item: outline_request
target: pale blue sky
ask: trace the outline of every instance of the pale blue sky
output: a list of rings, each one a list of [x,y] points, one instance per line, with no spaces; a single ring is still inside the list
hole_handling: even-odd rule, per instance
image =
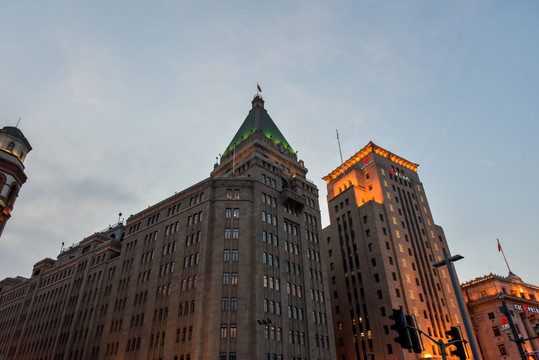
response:
[[[0,276],[30,275],[33,264],[45,257],[57,257],[62,241],[69,245],[116,222],[118,211],[126,217],[209,176],[217,155],[222,153],[247,114],[259,81],[270,115],[310,170],[308,176],[320,187],[323,223],[328,224],[324,176],[340,164],[334,129],[340,130],[343,156],[351,156],[370,141],[420,165],[419,170],[436,223],[444,228],[451,251],[466,257],[456,265],[462,282],[492,272],[504,275],[508,272],[496,246],[496,237],[501,240],[513,271],[527,282],[538,283],[536,266],[539,244],[536,231],[539,169],[538,121],[539,43],[539,3],[535,1],[333,1],[278,1],[269,3],[229,1],[94,1],[85,3],[68,1],[4,1],[0,3],[0,118],[3,126],[15,124],[22,117],[20,127],[34,148],[25,162],[29,179],[22,189],[13,214],[0,240]]]

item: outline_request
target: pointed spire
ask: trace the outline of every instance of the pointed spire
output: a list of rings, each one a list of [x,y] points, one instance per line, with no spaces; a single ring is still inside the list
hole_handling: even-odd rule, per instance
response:
[[[223,154],[224,157],[229,153],[244,140],[256,132],[260,132],[265,136],[276,144],[282,144],[284,148],[294,155],[295,152],[271,118],[264,107],[264,101],[261,95],[257,94],[252,101],[252,107],[244,121]]]

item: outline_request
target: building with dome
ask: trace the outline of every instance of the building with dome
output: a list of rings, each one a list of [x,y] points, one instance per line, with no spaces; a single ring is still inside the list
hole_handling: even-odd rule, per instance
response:
[[[519,336],[525,339],[537,337],[539,328],[539,286],[526,283],[518,276],[510,271],[507,277],[491,274],[474,279],[461,285],[462,291],[480,348],[484,360],[515,359],[521,359],[516,343],[510,340],[504,329],[506,315],[501,312],[502,300],[506,303]],[[523,342],[523,348],[524,352],[539,359],[539,338]]]
[[[2,233],[7,221],[11,216],[12,211],[20,189],[27,179],[25,172],[25,168],[23,164],[27,154],[32,148],[20,129],[13,127],[7,126],[0,130],[0,237]]]

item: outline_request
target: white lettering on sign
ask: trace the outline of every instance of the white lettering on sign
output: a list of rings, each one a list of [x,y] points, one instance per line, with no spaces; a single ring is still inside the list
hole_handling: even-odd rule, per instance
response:
[[[539,308],[531,307],[525,306],[527,305],[513,304],[514,308],[519,311],[527,312],[539,314]]]

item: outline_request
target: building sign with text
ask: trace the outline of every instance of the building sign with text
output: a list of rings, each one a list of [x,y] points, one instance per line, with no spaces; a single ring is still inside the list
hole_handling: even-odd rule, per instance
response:
[[[533,307],[529,307],[525,305],[515,304],[514,303],[514,308],[518,311],[528,312],[530,313],[539,314],[539,308]]]

